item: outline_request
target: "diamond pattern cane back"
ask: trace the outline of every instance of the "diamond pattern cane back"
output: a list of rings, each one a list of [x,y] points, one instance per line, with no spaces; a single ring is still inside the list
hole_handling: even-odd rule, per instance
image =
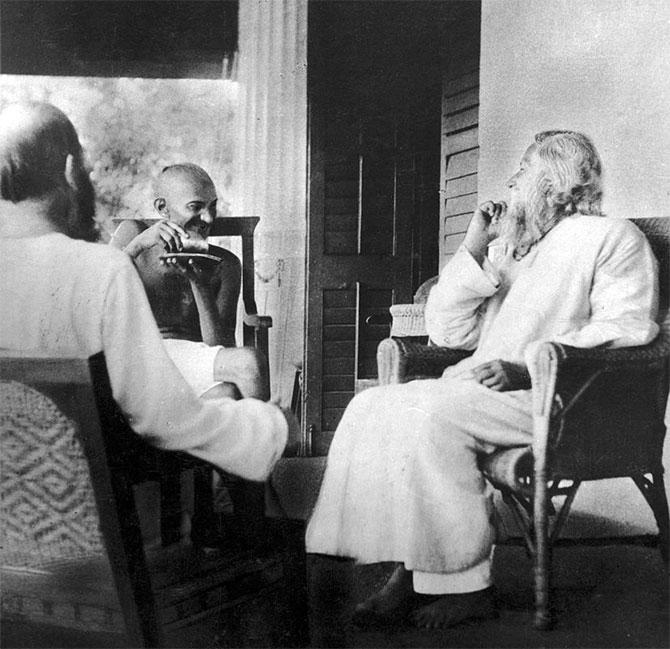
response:
[[[93,367],[105,366],[101,355],[93,359],[59,359],[43,355],[34,359],[4,352],[0,360],[0,442],[1,448],[0,499],[2,602],[2,622],[19,622],[27,628],[37,625],[57,626],[95,634],[114,634],[137,646],[157,643],[155,622],[142,616],[152,604],[130,484],[114,480],[109,471],[92,377]]]
[[[37,390],[16,381],[0,382],[0,429],[2,433],[2,452],[0,460],[1,513],[0,542],[3,564],[36,569],[60,562],[103,556],[104,550],[88,463],[78,438],[77,424],[63,414],[52,400]]]

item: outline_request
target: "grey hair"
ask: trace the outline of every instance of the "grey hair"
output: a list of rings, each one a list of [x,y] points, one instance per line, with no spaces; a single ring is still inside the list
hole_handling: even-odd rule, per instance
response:
[[[595,215],[602,215],[602,161],[592,141],[582,133],[566,130],[551,130],[537,133],[534,139],[537,146],[536,154],[544,164],[544,176],[547,184],[546,197],[548,205],[553,208],[558,218],[576,213]]]
[[[0,196],[4,199],[16,203],[29,199],[36,199],[44,196],[63,185],[66,159],[69,153],[81,159],[82,152],[78,137],[73,125],[64,113],[51,104],[40,102],[27,102],[8,106],[0,116]]]

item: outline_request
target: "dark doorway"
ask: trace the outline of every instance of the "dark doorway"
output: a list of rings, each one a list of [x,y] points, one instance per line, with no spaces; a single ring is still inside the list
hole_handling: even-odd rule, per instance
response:
[[[355,391],[376,378],[376,346],[389,332],[388,325],[378,323],[392,303],[410,302],[419,284],[437,273],[440,207],[440,169],[442,74],[451,31],[465,13],[478,22],[478,3],[442,1],[396,2],[366,1],[359,2],[313,1],[309,6],[308,83],[309,117],[309,188],[307,330],[305,374],[305,422],[314,454],[325,454],[341,414]]]

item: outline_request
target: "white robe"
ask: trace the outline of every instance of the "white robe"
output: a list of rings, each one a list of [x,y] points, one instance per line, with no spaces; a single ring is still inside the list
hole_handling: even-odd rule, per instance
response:
[[[254,399],[223,399],[206,401],[198,399],[166,352],[139,276],[126,254],[109,246],[73,240],[61,234],[52,233],[34,238],[0,239],[0,348],[15,350],[45,350],[65,356],[87,357],[101,351],[105,354],[113,395],[136,432],[158,447],[182,450],[204,459],[231,473],[253,480],[265,479],[282,453],[287,439],[287,423],[277,406]]]
[[[494,249],[482,269],[463,247],[450,261],[430,295],[426,308],[426,325],[432,341],[454,348],[476,349],[475,354],[446,370],[442,378],[374,388],[357,395],[345,411],[330,449],[323,484],[307,530],[307,552],[353,557],[363,563],[395,561],[404,563],[407,569],[430,573],[460,573],[488,559],[493,541],[492,511],[484,479],[477,468],[477,454],[491,452],[495,447],[530,443],[532,436],[531,391],[495,392],[473,380],[470,368],[495,358],[522,363],[538,342],[555,341],[581,347],[643,345],[657,335],[657,263],[644,236],[628,220],[578,215],[564,219],[520,262]]]

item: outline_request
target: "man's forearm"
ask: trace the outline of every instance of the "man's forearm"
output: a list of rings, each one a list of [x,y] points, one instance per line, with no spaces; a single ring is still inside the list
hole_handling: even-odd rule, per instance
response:
[[[465,243],[464,242],[463,246],[467,249],[470,254],[480,267],[483,267],[484,261],[486,258],[486,249],[483,250],[478,247],[474,246],[470,246]]]
[[[474,231],[468,231],[463,241],[463,245],[480,267],[483,267],[484,261],[487,255],[488,247],[488,239],[486,232]]]
[[[224,327],[214,299],[208,286],[203,286],[195,282],[190,282],[194,296],[199,317],[202,338],[204,343],[211,346],[216,345],[231,346],[235,346],[234,333]]]

